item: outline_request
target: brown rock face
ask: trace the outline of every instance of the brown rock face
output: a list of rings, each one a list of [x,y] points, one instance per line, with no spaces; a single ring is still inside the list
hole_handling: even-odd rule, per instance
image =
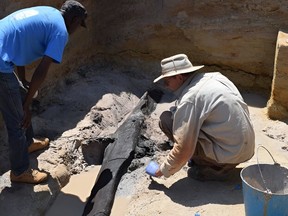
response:
[[[283,119],[288,118],[288,87],[287,83],[288,79],[288,65],[287,61],[288,57],[288,33],[286,32],[280,31],[278,35],[275,58],[274,71],[274,76],[272,86],[272,90],[270,100],[269,100],[267,109],[269,117],[273,119]]]
[[[285,20],[286,12],[283,6],[288,3],[281,1],[229,1],[213,0],[197,2],[193,1],[173,1],[149,1],[133,2],[129,1],[113,3],[109,0],[97,5],[96,9],[100,9],[101,19],[95,29],[103,29],[102,37],[95,37],[106,53],[137,57],[144,59],[152,58],[159,61],[164,57],[178,53],[186,53],[194,64],[203,64],[207,66],[205,70],[219,70],[224,71],[240,86],[270,91],[273,69],[273,62],[278,29],[286,26]],[[111,11],[117,6],[117,13]],[[110,7],[107,5],[115,5]]]
[[[177,1],[172,0],[148,1],[120,1],[108,0],[104,1],[82,0],[81,3],[86,6],[89,15],[87,20],[88,30],[82,29],[72,35],[65,51],[63,62],[52,67],[47,78],[42,95],[47,92],[50,87],[55,85],[55,80],[60,79],[75,68],[88,62],[97,61],[113,62],[142,73],[148,76],[156,77],[160,71],[159,63],[162,58],[179,53],[186,53],[194,65],[206,64],[205,71],[221,71],[231,79],[239,88],[254,89],[269,94],[271,89],[276,41],[279,29],[287,29],[288,2],[283,0],[257,0],[253,1],[245,0],[241,1],[227,0],[213,0],[193,1],[189,0]],[[18,9],[38,5],[49,5],[59,8],[63,2],[38,0],[30,1],[5,1],[0,2],[0,18]],[[28,67],[33,71],[35,64]]]

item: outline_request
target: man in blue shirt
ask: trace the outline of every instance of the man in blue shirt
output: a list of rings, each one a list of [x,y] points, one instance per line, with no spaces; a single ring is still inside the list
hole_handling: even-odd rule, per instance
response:
[[[38,140],[34,139],[33,129],[31,123],[31,115],[30,108],[32,100],[46,76],[51,63],[61,63],[64,49],[68,41],[68,37],[80,26],[86,27],[85,20],[87,16],[87,12],[83,5],[76,1],[72,0],[67,0],[62,6],[60,10],[46,6],[40,6],[23,9],[13,13],[0,20],[0,108],[8,133],[9,151],[9,155],[11,166],[10,178],[12,182],[20,182],[37,184],[47,179],[46,173],[35,170],[29,168],[29,153],[45,148],[49,143],[49,139]],[[34,72],[30,83],[25,80],[25,66],[33,62],[38,59],[42,59]],[[17,68],[17,74],[13,71]]]

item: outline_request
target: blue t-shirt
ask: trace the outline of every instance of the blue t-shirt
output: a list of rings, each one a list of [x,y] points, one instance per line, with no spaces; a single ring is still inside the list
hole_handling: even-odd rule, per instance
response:
[[[14,65],[23,66],[29,64],[45,55],[51,57],[55,62],[60,63],[62,59],[64,49],[68,41],[69,35],[65,24],[64,19],[59,10],[48,6],[38,6],[20,10],[13,13],[0,20],[0,72],[11,73],[14,69]]]

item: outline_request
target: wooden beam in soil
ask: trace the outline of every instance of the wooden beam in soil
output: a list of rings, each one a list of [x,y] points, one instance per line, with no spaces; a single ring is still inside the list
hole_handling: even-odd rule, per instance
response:
[[[122,176],[126,173],[129,166],[134,158],[135,149],[139,139],[142,125],[145,119],[145,115],[149,115],[154,109],[156,105],[155,102],[159,102],[163,94],[161,90],[153,89],[151,91],[147,91],[140,99],[137,105],[128,117],[118,129],[115,133],[115,141],[109,144],[105,151],[102,165],[93,188],[84,208],[83,216],[106,216],[110,215],[113,204],[116,191]]]

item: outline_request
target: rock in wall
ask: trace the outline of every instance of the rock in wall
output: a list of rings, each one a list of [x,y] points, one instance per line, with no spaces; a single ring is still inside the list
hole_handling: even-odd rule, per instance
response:
[[[268,102],[267,111],[269,117],[273,119],[283,119],[288,118],[288,84],[287,86],[288,78],[288,61],[287,63],[288,57],[288,32],[279,31],[277,42],[275,58],[274,69],[274,74],[272,86],[271,96]]]

